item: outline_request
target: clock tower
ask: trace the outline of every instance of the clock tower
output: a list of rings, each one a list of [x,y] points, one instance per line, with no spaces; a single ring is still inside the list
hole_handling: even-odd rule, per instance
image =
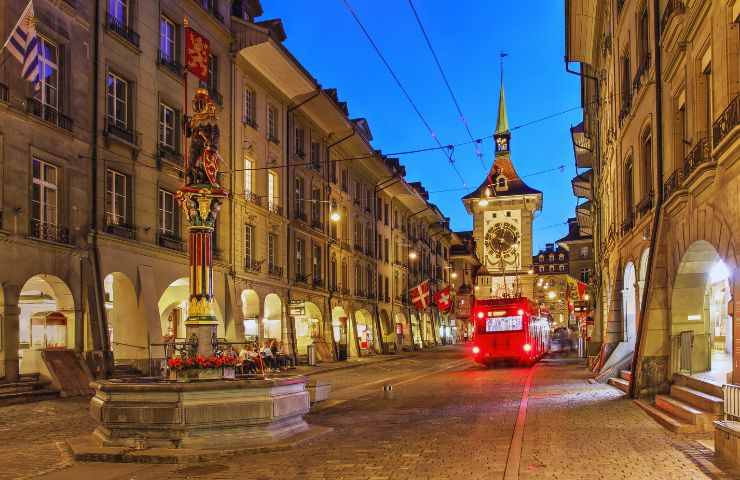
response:
[[[481,264],[476,280],[475,298],[494,298],[532,295],[534,278],[532,272],[532,225],[535,214],[542,209],[542,192],[528,186],[519,176],[511,159],[510,144],[511,137],[506,109],[503,81],[500,90],[497,123],[494,135],[495,147],[495,158],[488,175],[476,190],[462,198],[467,211],[473,216],[473,235],[476,242],[476,252]]]

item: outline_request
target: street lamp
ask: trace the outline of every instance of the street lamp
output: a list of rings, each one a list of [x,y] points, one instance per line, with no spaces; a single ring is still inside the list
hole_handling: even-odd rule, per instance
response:
[[[412,250],[412,251],[409,252],[409,259],[414,260],[416,259],[418,255],[417,254],[416,252]]]
[[[339,222],[341,219],[341,215],[339,211],[337,210],[333,210],[330,214],[330,220],[333,222]]]
[[[458,275],[456,274],[458,273],[453,271],[451,274],[451,278],[456,279]]]
[[[555,299],[557,295],[555,291],[549,291],[547,296],[548,296],[549,299]]]

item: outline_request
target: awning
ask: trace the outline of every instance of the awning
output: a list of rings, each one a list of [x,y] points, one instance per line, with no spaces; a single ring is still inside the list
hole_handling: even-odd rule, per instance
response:
[[[585,133],[584,123],[582,122],[574,127],[571,127],[571,131],[576,167],[581,168],[591,168],[593,165],[592,158],[593,160],[593,144],[590,138],[587,137]]]
[[[580,62],[592,65],[593,59],[594,34],[596,18],[596,0],[566,0],[566,60],[570,62]]]
[[[592,235],[592,201],[588,201],[576,207],[576,216],[582,235]]]
[[[586,171],[575,177],[571,180],[573,192],[576,197],[592,199],[592,192],[591,187],[593,176],[593,170],[590,169]]]

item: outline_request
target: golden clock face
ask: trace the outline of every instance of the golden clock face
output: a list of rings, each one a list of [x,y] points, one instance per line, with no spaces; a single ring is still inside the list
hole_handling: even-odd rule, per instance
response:
[[[488,251],[500,257],[506,257],[516,253],[516,248],[519,242],[519,232],[515,226],[507,223],[500,222],[495,224],[488,229],[485,236],[485,245]]]

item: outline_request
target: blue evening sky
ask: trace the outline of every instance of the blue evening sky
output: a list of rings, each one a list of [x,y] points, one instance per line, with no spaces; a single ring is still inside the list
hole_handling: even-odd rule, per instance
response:
[[[566,219],[574,214],[575,201],[569,183],[575,172],[569,127],[581,121],[579,109],[520,129],[516,126],[580,105],[579,79],[564,70],[564,13],[561,1],[545,0],[414,0],[415,6],[456,95],[475,138],[490,135],[495,128],[499,85],[499,51],[506,52],[504,79],[509,120],[513,132],[512,156],[516,169],[529,185],[544,192],[543,210],[536,218],[534,226],[535,251],[567,233]],[[367,117],[374,137],[373,145],[387,154],[436,144],[340,0],[263,0],[264,15],[259,20],[281,17],[288,37],[285,44],[325,88],[337,88],[341,100],[348,102],[351,117]],[[423,38],[407,0],[349,0],[355,11],[443,144],[466,142],[469,138]],[[453,230],[472,229],[472,218],[468,216],[459,198],[476,188],[487,174],[471,145],[455,149],[455,161],[469,189],[429,194],[431,198],[451,220]],[[421,180],[429,192],[464,187],[440,151],[401,156],[409,181]],[[486,140],[482,146],[487,169],[493,158],[492,141]],[[565,170],[526,177],[530,173],[552,169],[565,164]]]

